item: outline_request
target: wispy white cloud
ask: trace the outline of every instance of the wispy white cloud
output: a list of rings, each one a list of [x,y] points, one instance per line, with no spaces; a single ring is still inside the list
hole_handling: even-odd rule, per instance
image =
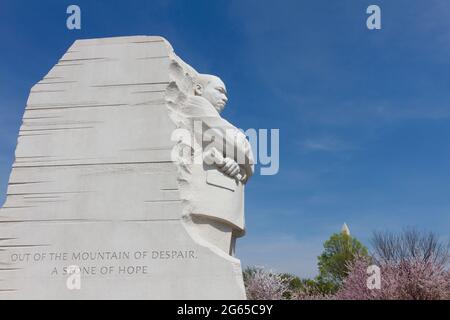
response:
[[[274,4],[273,8],[278,14],[273,17],[273,11],[252,3],[233,2],[230,7],[238,22],[246,39],[248,55],[252,58],[248,64],[258,73],[258,79],[273,96],[283,103],[292,120],[312,124],[336,126],[361,125],[376,126],[392,121],[398,122],[418,119],[431,120],[446,119],[450,118],[450,109],[441,102],[447,97],[444,91],[432,95],[440,75],[431,76],[419,67],[426,68],[427,63],[447,67],[450,62],[448,55],[450,48],[450,21],[449,16],[450,2],[446,0],[434,0],[413,6],[408,5],[406,1],[401,2],[381,1],[380,5],[386,13],[386,28],[380,37],[369,38],[366,33],[352,33],[352,37],[334,37],[315,20],[311,21],[307,12],[314,14],[319,9],[314,5],[297,3],[299,10],[298,14],[292,14],[292,6]],[[356,36],[365,41],[366,50],[373,49],[373,51],[362,51],[364,57],[349,62],[338,48],[345,48],[352,44]],[[370,81],[372,74],[363,67],[367,64],[371,64],[373,59],[382,68],[395,62],[400,65],[393,72],[377,75],[381,80],[384,76],[387,82],[374,83]],[[374,94],[372,89],[360,85],[364,83],[385,89],[397,84],[389,79],[390,75],[400,74],[405,72],[404,80],[405,84],[398,83],[404,93],[403,97],[394,96],[389,88],[386,93]],[[346,21],[351,21],[357,13],[358,6],[350,6],[344,2],[336,6]],[[298,27],[298,20],[312,28],[299,28],[292,32],[292,28]],[[312,84],[332,90],[326,95]],[[406,60],[412,63],[409,73],[403,69]],[[266,23],[267,19],[281,17],[270,24]],[[405,57],[404,50],[413,53]],[[365,92],[355,92],[357,87]],[[339,87],[341,91],[332,91]],[[381,59],[377,54],[386,57]]]
[[[287,104],[292,106],[292,111],[297,115],[306,123],[311,124],[324,125],[334,127],[340,127],[353,125],[371,127],[411,120],[435,120],[450,119],[450,107],[440,102],[431,102],[422,97],[413,100],[406,96],[403,100],[395,99],[390,100],[384,99],[373,99],[355,98],[349,97],[345,100],[332,101],[326,98],[301,97],[300,95],[284,93],[278,93]]]
[[[333,137],[327,136],[323,136],[325,137],[308,138],[301,142],[301,146],[308,151],[336,152],[354,149],[354,146],[348,143]]]

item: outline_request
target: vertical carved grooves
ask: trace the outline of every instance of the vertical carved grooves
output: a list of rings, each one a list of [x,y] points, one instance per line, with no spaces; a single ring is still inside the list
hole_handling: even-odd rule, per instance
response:
[[[170,60],[169,71],[169,83],[167,87],[165,95],[166,105],[168,109],[169,116],[175,125],[177,129],[185,129],[189,131],[189,128],[180,110],[182,105],[184,104],[188,96],[193,90],[193,78],[196,73],[191,67],[189,71],[182,67],[188,66],[172,51],[169,56]],[[184,221],[189,220],[191,212],[191,204],[190,200],[191,196],[189,189],[190,177],[190,172],[191,170],[189,164],[190,159],[186,159],[186,154],[180,151],[186,146],[182,141],[178,141],[175,146],[176,150],[172,153],[177,155],[177,159],[173,159],[177,168],[178,181],[183,210],[182,215]]]

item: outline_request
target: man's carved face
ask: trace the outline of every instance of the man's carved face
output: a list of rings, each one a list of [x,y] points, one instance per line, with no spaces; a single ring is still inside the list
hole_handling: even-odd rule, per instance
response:
[[[205,84],[199,86],[196,90],[197,94],[203,97],[208,100],[219,113],[223,110],[228,100],[226,88],[224,83],[218,77],[212,76],[208,76],[208,81],[204,81]]]

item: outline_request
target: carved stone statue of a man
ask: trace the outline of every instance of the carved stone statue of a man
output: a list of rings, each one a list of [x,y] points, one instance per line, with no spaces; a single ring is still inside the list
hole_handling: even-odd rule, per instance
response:
[[[191,217],[195,224],[196,232],[204,239],[229,254],[234,255],[235,239],[245,234],[243,205],[244,197],[244,186],[252,175],[254,170],[254,162],[250,144],[242,132],[220,116],[228,100],[226,87],[221,79],[214,75],[200,74],[194,80],[194,94],[188,97],[187,101],[182,108],[184,116],[190,120],[197,145],[201,146],[203,160],[202,169],[192,174],[197,177],[205,176],[206,181],[193,182],[195,193],[194,207]]]
[[[233,151],[227,150],[216,150],[224,157],[222,161],[215,161],[216,165],[221,172],[230,177],[234,178],[241,174],[241,181],[246,182],[253,173],[253,158],[250,145],[244,135],[236,128],[227,121],[220,117],[219,113],[223,111],[228,100],[226,87],[222,80],[216,76],[205,74],[200,74],[195,85],[195,96],[202,97],[208,101],[217,112],[217,114],[209,110],[211,114],[211,118],[205,118],[206,126],[213,130],[213,137],[223,137],[223,147],[231,149],[238,149]],[[210,106],[205,104],[203,108],[210,109]],[[228,157],[232,153],[234,157]],[[222,136],[220,131],[226,135]]]

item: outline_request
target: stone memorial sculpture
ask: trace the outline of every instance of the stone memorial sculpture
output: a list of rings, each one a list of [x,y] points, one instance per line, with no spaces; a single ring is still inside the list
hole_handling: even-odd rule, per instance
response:
[[[165,39],[154,36],[134,36],[97,39],[77,40],[45,77],[32,88],[25,108],[5,203],[0,210],[0,299],[246,299],[240,261],[234,256],[235,240],[244,234],[244,188],[253,172],[253,160],[250,146],[243,133],[219,115],[228,100],[225,84],[216,76],[200,74],[178,57]]]

